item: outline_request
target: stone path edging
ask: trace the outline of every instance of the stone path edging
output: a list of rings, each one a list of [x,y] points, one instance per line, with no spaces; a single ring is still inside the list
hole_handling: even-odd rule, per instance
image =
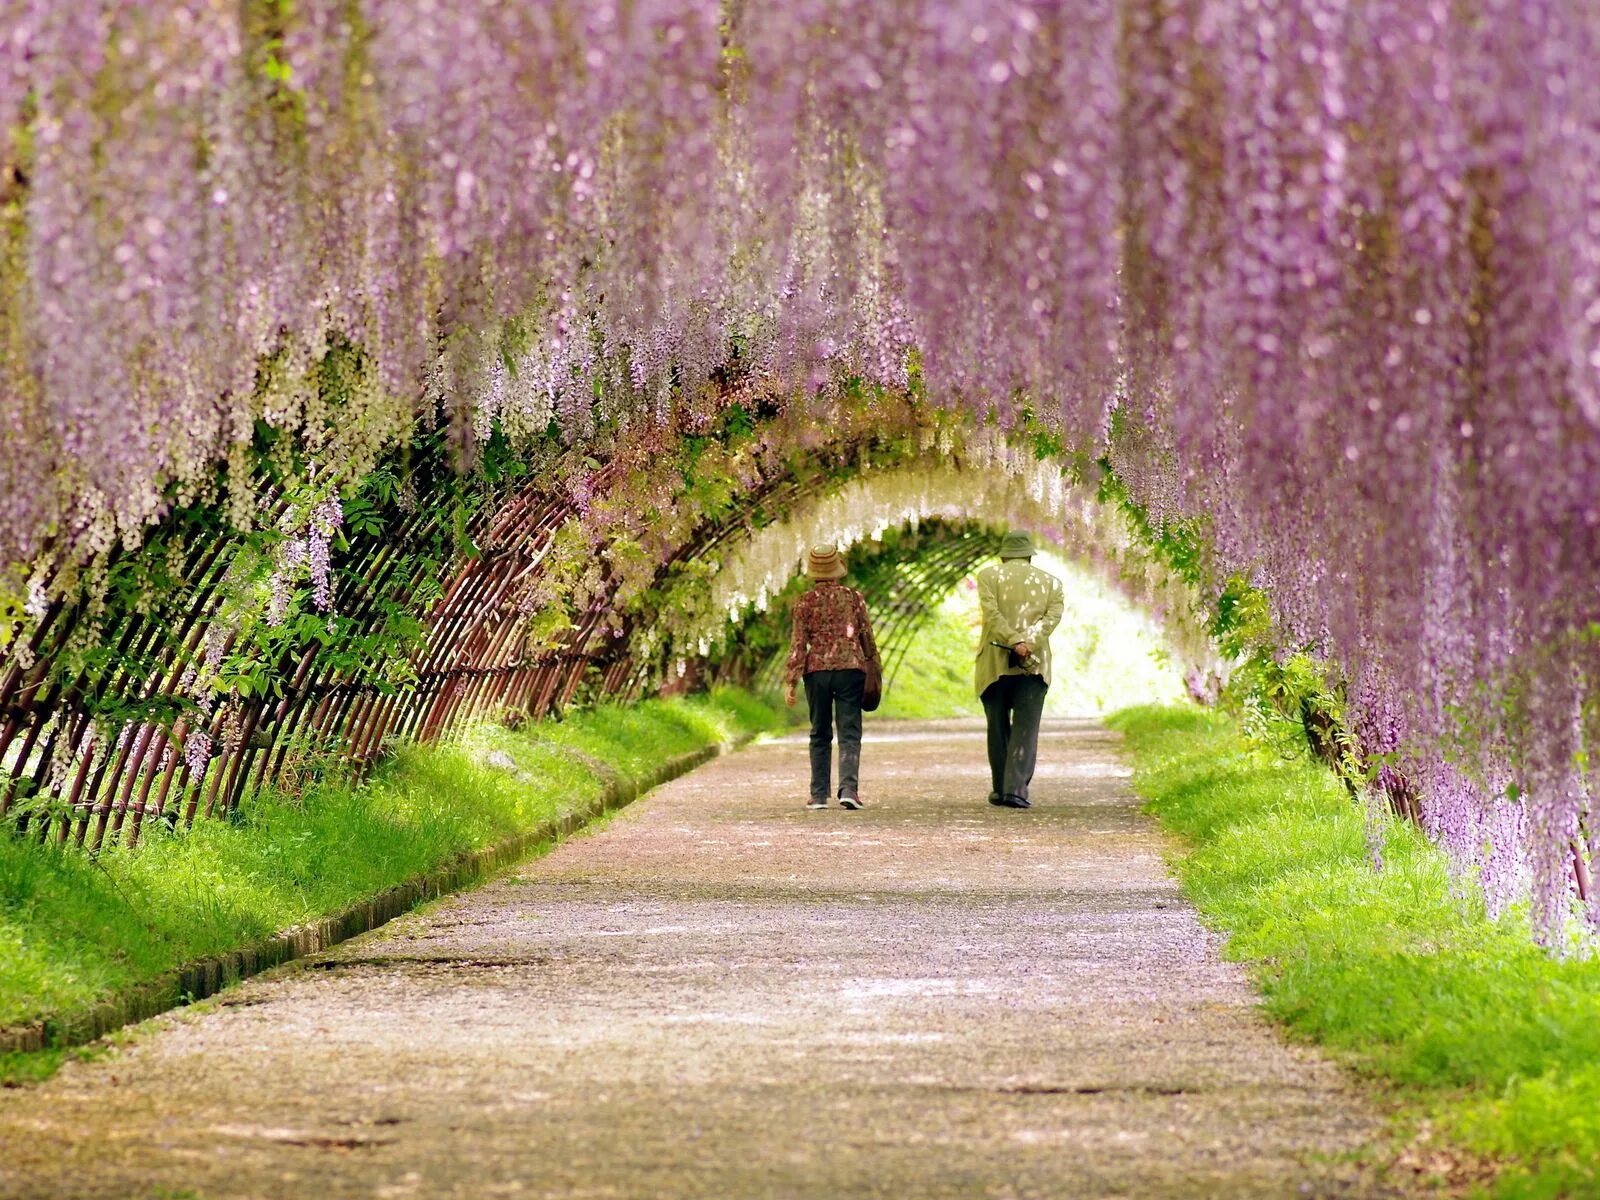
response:
[[[477,884],[526,857],[537,845],[571,835],[596,819],[629,804],[647,792],[753,740],[754,735],[743,735],[668,759],[643,777],[636,780],[585,756],[585,764],[601,776],[605,787],[594,801],[497,844],[460,855],[436,867],[314,922],[282,930],[249,946],[196,960],[89,1006],[0,1029],[0,1054],[82,1046],[122,1027],[207,998],[244,979],[320,951],[377,928],[429,900]]]

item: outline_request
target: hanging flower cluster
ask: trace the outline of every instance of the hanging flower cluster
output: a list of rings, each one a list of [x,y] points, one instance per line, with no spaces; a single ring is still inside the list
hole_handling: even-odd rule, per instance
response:
[[[1600,19],[1590,5],[1554,3],[1493,6],[1476,13],[1381,0],[1373,4],[1183,5],[1159,20],[1146,15],[1129,45],[1139,88],[1124,185],[1137,217],[1128,230],[1126,413],[1135,429],[1110,447],[1117,472],[1154,511],[1208,515],[1220,573],[1242,572],[1271,593],[1281,644],[1325,655],[1347,679],[1357,728],[1370,753],[1389,755],[1376,783],[1417,788],[1429,822],[1498,908],[1530,867],[1540,935],[1555,939],[1600,820],[1583,766],[1600,730],[1594,621],[1600,609],[1600,82],[1588,59],[1600,46]]]
[[[1013,422],[1029,411],[1076,451],[1105,456],[1151,520],[1202,519],[1215,580],[1240,573],[1268,590],[1281,643],[1322,656],[1346,678],[1363,730],[1396,778],[1426,794],[1432,820],[1470,869],[1497,872],[1509,828],[1527,847],[1541,929],[1552,938],[1600,835],[1586,767],[1598,735],[1600,574],[1600,15],[1582,0],[1455,6],[1400,0],[1005,0],[790,0],[784,3],[437,0],[4,0],[0,24],[0,576],[14,592],[40,554],[81,562],[221,488],[242,516],[260,486],[244,450],[264,427],[295,440],[335,478],[356,481],[417,426],[448,425],[461,463],[474,463],[491,429],[520,442],[706,420],[741,393],[805,395],[849,375]],[[331,407],[324,365],[334,347],[354,347],[366,365]],[[316,590],[332,513],[309,524],[303,568]]]

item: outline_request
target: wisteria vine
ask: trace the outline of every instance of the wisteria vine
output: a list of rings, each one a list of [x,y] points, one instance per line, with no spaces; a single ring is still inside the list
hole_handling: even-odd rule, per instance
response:
[[[1414,790],[1428,822],[1468,869],[1500,875],[1510,829],[1527,849],[1540,934],[1553,939],[1600,846],[1588,764],[1596,736],[1600,592],[1600,10],[1586,0],[1437,3],[1332,0],[636,0],[292,0],[2,0],[0,11],[0,546],[9,612],[42,612],[60,581],[198,498],[220,498],[241,525],[268,509],[251,447],[267,427],[302,447],[330,504],[421,427],[444,426],[465,469],[494,435],[520,446],[696,427],[742,396],[777,395],[824,420],[829,389],[846,377],[920,393],[1011,429],[1037,421],[1080,458],[1105,460],[1155,529],[1186,521],[1203,527],[1208,587],[1242,576],[1269,595],[1275,643],[1323,659],[1341,678],[1378,786]],[[290,532],[283,580],[319,577],[338,513],[327,507]],[[322,376],[330,359],[360,364],[331,408]]]

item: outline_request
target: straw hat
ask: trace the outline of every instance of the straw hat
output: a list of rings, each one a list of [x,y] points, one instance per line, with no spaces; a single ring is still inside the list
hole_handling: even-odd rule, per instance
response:
[[[1035,547],[1031,535],[1024,531],[1012,531],[1005,534],[1002,540],[998,556],[1003,560],[1010,559],[1030,559],[1035,553]]]
[[[812,546],[808,553],[806,563],[806,575],[815,580],[833,580],[843,578],[846,573],[844,561],[836,545],[832,543],[820,543]]]

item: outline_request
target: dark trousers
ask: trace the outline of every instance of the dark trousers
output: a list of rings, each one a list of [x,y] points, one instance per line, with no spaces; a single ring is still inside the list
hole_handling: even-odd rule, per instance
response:
[[[857,797],[862,725],[862,699],[866,672],[859,670],[832,670],[807,673],[803,676],[811,723],[810,744],[811,798],[827,800],[830,796],[831,743],[835,721],[837,725],[839,744],[839,796]]]
[[[987,721],[987,743],[993,790],[996,795],[1027,799],[1036,763],[1039,728],[1048,685],[1038,675],[1003,675],[983,691],[981,698]]]

